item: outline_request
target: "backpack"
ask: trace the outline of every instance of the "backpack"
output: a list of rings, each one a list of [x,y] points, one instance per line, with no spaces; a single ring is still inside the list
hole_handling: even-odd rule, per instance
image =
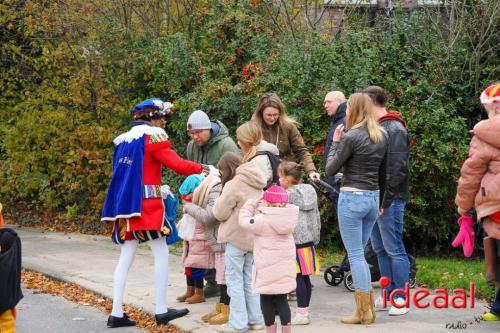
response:
[[[8,228],[0,228],[0,242],[2,249],[0,256],[0,314],[15,307],[18,302],[24,297],[21,288],[21,241],[15,230]]]
[[[268,181],[267,185],[263,189],[266,190],[273,184],[278,184],[279,186],[279,179],[278,168],[281,162],[279,156],[268,151],[258,151],[253,157],[249,159],[249,161],[258,156],[266,155],[268,157],[272,170],[272,179]]]

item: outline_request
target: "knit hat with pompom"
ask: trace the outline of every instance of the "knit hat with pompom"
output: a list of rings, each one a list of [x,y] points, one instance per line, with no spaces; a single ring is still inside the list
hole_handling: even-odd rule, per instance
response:
[[[288,203],[288,194],[286,190],[282,187],[277,185],[273,185],[267,189],[264,193],[263,198],[266,202],[273,203]]]

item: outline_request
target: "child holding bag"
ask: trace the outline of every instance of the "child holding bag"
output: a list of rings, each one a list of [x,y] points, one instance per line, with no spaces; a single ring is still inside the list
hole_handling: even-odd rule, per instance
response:
[[[205,231],[205,225],[202,221],[190,215],[182,218],[191,218],[195,220],[195,227],[193,236],[183,240],[183,251],[182,262],[185,268],[187,291],[176,299],[180,302],[184,302],[191,304],[205,302],[204,292],[203,291],[204,277],[207,269],[214,268],[214,254],[211,248],[210,243],[207,239]],[[206,205],[207,193],[207,189],[210,184],[203,182],[205,178],[199,175],[191,175],[185,179],[179,190],[182,195],[183,203],[188,204],[191,202],[198,206]],[[218,181],[211,177],[209,181]]]
[[[277,332],[277,326],[275,322],[275,313],[279,314],[283,333],[291,333],[291,314],[287,299],[287,294],[296,288],[295,249],[295,243],[292,235],[298,220],[299,207],[288,204],[288,195],[285,189],[277,185],[273,185],[264,192],[263,201],[249,199],[240,210],[239,221],[240,226],[254,234],[254,260],[252,276],[252,285],[254,293],[260,294],[261,309],[266,327],[266,332],[271,333]]]
[[[321,226],[316,191],[310,184],[301,184],[301,173],[302,169],[300,165],[294,162],[288,161],[283,161],[280,165],[278,171],[280,179],[280,185],[286,189],[288,194],[288,203],[299,207],[299,213],[298,222],[293,234],[296,250],[296,265],[297,273],[296,277],[297,285],[296,293],[297,297],[297,309],[292,319],[292,325],[306,325],[310,323],[309,306],[312,293],[312,288],[310,276],[319,274],[319,262],[315,252],[314,245],[319,244]]]
[[[184,204],[183,208],[183,212],[188,214],[204,224],[205,228],[205,235],[207,240],[210,245],[215,257],[215,262],[216,274],[218,277],[221,270],[224,275],[224,263],[223,259],[224,253],[224,244],[217,243],[217,235],[219,224],[213,214],[213,207],[217,198],[220,196],[222,189],[221,178],[214,176],[208,176],[199,186],[196,190],[193,196],[193,202]],[[216,303],[215,310],[203,316],[202,320],[211,324],[223,324],[227,322],[229,317],[229,298],[227,295],[227,288],[224,281],[218,279],[217,282],[219,285],[221,295],[219,303]]]
[[[488,235],[487,242],[495,241],[498,246],[500,242],[500,126],[500,83],[496,83],[485,89],[482,93],[480,99],[488,114],[488,119],[481,121],[474,126],[472,139],[470,145],[469,156],[462,166],[455,199],[459,214],[463,216],[468,215],[472,207],[476,209],[478,220],[483,222],[483,227]],[[500,321],[500,289],[489,313],[485,314],[483,318],[488,321]],[[468,218],[459,219],[460,227],[460,233],[466,235],[473,235],[472,224]],[[495,280],[498,286],[500,283],[500,273],[494,278],[490,268],[486,273],[491,279]],[[499,255],[497,251],[495,260],[485,260],[498,264]],[[485,247],[485,255],[489,254],[486,245]],[[491,256],[495,256],[494,251],[489,251]],[[468,239],[463,236],[458,241]]]

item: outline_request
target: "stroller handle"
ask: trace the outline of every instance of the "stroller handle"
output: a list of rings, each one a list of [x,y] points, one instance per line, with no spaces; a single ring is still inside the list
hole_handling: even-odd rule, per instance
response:
[[[328,198],[330,193],[339,193],[339,191],[335,188],[326,182],[320,179],[311,179],[308,181],[315,189],[315,190],[321,193]]]

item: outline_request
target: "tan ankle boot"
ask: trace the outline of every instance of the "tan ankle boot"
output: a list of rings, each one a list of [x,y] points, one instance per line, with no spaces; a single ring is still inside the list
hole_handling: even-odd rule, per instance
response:
[[[355,305],[356,307],[353,314],[351,316],[347,317],[341,318],[341,322],[345,324],[359,324],[361,323],[361,319],[359,311],[360,307],[360,292],[356,290],[354,293]]]
[[[208,321],[209,324],[216,325],[221,325],[227,323],[229,320],[230,310],[229,305],[221,304],[221,313],[215,316],[211,317]]]
[[[371,309],[374,308],[374,304],[372,300],[373,299],[373,295],[369,292],[359,292],[360,297],[359,295],[360,306],[358,309],[361,321],[361,323],[366,325],[371,324],[375,321],[375,316],[373,315],[374,311],[374,310]]]
[[[198,303],[205,302],[204,292],[203,288],[195,288],[194,293],[192,296],[186,299],[186,303],[190,304],[194,304]]]
[[[375,321],[376,317],[375,300],[375,292],[372,290],[370,293],[370,302],[373,319],[373,323]]]
[[[221,313],[221,306],[224,304],[220,303],[216,303],[215,306],[215,310],[209,313],[204,315],[201,319],[205,322],[208,322],[210,318],[214,317]]]
[[[194,295],[194,290],[195,290],[194,286],[187,286],[187,288],[186,292],[182,295],[177,297],[177,301],[181,302],[185,302],[187,298],[188,298]]]

